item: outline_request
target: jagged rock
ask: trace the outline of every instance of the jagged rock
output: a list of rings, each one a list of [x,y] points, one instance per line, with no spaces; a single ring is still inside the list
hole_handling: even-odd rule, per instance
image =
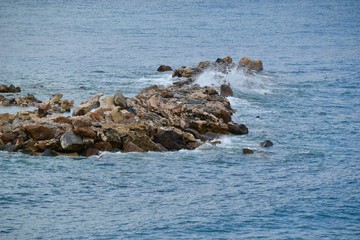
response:
[[[34,125],[29,125],[25,126],[25,131],[29,136],[30,137],[36,140],[46,140],[55,138],[56,130],[54,127],[45,126],[43,125],[36,124]]]
[[[100,93],[91,98],[87,101],[78,106],[75,110],[73,114],[75,116],[85,115],[86,114],[92,110],[97,108],[101,106],[100,105],[99,98],[103,96],[103,95],[104,94]]]
[[[114,97],[112,96],[102,96],[99,98],[100,108],[105,109],[110,109],[114,107],[115,107],[114,101]]]
[[[160,147],[150,139],[147,135],[143,134],[139,134],[133,132],[128,135],[128,139],[125,143],[124,146],[125,146],[131,142],[131,143],[135,145],[139,148],[146,152],[151,151],[161,151]]]
[[[273,146],[273,142],[269,140],[266,140],[260,143],[261,148],[262,147],[264,147],[264,148]]]
[[[261,60],[255,60],[257,61],[251,60],[251,59],[247,57],[244,57],[239,61],[238,66],[242,68],[243,68],[248,71],[254,71],[259,72],[263,70],[263,65]]]
[[[160,65],[157,70],[159,72],[172,71],[172,68],[170,66],[164,65]]]
[[[187,143],[191,142],[195,142],[196,140],[192,134],[190,133],[184,132],[179,129],[171,127],[164,127],[159,129],[155,137],[155,142],[160,144],[168,150],[172,151],[177,150],[184,149],[182,148],[187,148]]]
[[[199,69],[195,68],[187,67],[183,67],[179,68],[173,71],[173,72],[172,76],[175,77],[182,77],[189,78],[199,73]]]
[[[233,96],[233,92],[230,86],[231,85],[226,84],[222,84],[220,87],[220,96],[226,97]]]
[[[27,94],[29,95],[23,97],[15,98],[15,102],[17,106],[25,107],[34,106],[38,103],[42,102],[38,100],[34,95],[30,94]]]
[[[248,128],[243,124],[238,124],[231,122],[230,121],[227,125],[230,133],[238,135],[248,134]]]
[[[84,144],[82,138],[78,135],[71,131],[68,131],[63,134],[60,139],[61,146],[64,150],[69,151],[74,151],[76,152],[81,150],[84,148]]]
[[[88,138],[95,139],[97,135],[97,132],[90,127],[83,127],[75,126],[73,130],[74,133],[82,137]]]
[[[0,84],[0,92],[3,93],[16,93],[21,92],[21,91],[20,87],[16,87],[12,84],[8,86],[3,84]]]
[[[145,152],[145,151],[135,144],[133,142],[129,141],[127,143],[126,141],[124,148],[124,152]]]
[[[114,96],[113,99],[114,105],[120,107],[120,109],[127,109],[128,105],[127,107],[127,102],[126,98],[121,92],[117,92]]]

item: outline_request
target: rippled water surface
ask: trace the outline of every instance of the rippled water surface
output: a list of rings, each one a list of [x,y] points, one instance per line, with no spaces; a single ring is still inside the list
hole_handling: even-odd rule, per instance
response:
[[[35,157],[14,153],[0,152],[0,239],[251,239],[256,238],[279,239],[357,239],[360,234],[360,129],[360,2],[356,1],[187,1],[7,1],[0,2],[0,83],[19,85],[23,94],[31,93],[41,100],[46,100],[59,91],[78,104],[98,92],[113,94],[118,89],[128,96],[133,96],[143,88],[155,84],[171,85],[172,81],[170,73],[156,73],[156,68],[161,64],[167,64],[175,68],[231,55],[236,63],[243,56],[263,60],[265,71],[254,76],[247,76],[235,70],[226,75],[209,70],[197,79],[198,84],[219,87],[219,75],[232,86],[235,94],[229,99],[236,112],[232,119],[248,126],[249,135],[223,137],[218,145],[206,144],[196,150],[165,153],[104,153],[100,156],[88,158],[50,157]],[[274,142],[274,147],[264,149],[258,145],[267,138]],[[255,154],[243,155],[242,148],[254,148]],[[17,109],[1,107],[1,112],[12,112]]]

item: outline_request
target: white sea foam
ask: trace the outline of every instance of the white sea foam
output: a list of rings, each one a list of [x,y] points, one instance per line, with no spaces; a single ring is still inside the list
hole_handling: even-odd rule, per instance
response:
[[[221,84],[230,84],[233,90],[235,95],[240,92],[247,93],[266,94],[270,94],[271,90],[269,89],[269,85],[271,81],[271,77],[261,74],[248,75],[244,74],[242,70],[238,70],[234,68],[229,71],[228,73],[224,73],[213,70],[207,70],[199,76],[195,82],[201,86],[210,86],[215,88],[220,89]]]

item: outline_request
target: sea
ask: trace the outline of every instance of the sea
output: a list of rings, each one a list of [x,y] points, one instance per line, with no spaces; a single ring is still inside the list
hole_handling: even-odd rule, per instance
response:
[[[236,64],[244,56],[263,61],[264,71],[251,76],[235,69],[226,74],[209,70],[200,75],[196,84],[217,88],[225,81],[230,84],[235,95],[228,98],[235,113],[232,119],[249,127],[249,135],[220,137],[219,144],[207,143],[195,150],[182,150],[175,152],[121,153],[102,153],[88,158],[31,156],[18,153],[0,152],[0,239],[246,239],[360,239],[360,0],[293,1],[273,0],[156,0],[152,1],[126,0],[0,0],[0,84],[20,86],[23,92],[6,96],[33,94],[40,100],[46,100],[56,93],[63,93],[63,99],[74,100],[76,105],[101,92],[109,96],[119,91],[132,98],[144,88],[155,84],[169,86],[174,82],[170,72],[159,73],[155,70],[161,63],[176,68],[183,66],[196,66],[198,62],[231,56]],[[260,148],[260,142],[270,140],[275,144],[268,148]],[[14,107],[0,107],[0,113],[19,111]],[[253,149],[255,154],[243,155],[243,148]]]

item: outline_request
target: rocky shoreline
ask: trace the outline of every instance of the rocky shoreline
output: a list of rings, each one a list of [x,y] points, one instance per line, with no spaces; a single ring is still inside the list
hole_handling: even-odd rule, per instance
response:
[[[225,134],[248,134],[246,125],[233,122],[231,118],[234,112],[225,96],[233,94],[229,85],[223,86],[220,94],[212,87],[201,87],[194,83],[198,75],[206,69],[211,68],[224,72],[236,67],[249,74],[263,70],[262,61],[253,61],[248,58],[242,58],[238,64],[234,64],[230,56],[213,62],[208,61],[199,63],[197,67],[183,67],[173,70],[170,66],[161,65],[157,71],[173,71],[174,84],[169,87],[156,85],[143,89],[139,94],[132,98],[126,98],[120,91],[111,96],[100,93],[78,106],[73,112],[72,116],[65,116],[60,113],[70,112],[74,102],[69,100],[62,100],[62,94],[56,94],[49,100],[41,102],[31,95],[21,98],[10,99],[0,94],[0,106],[35,106],[34,111],[20,111],[14,114],[5,113],[0,115],[0,150],[36,155],[56,156],[64,154],[74,156],[80,155],[87,157],[98,154],[102,151],[119,152],[176,151],[182,149],[195,149],[205,143]],[[13,86],[10,88],[20,92],[20,88]]]

